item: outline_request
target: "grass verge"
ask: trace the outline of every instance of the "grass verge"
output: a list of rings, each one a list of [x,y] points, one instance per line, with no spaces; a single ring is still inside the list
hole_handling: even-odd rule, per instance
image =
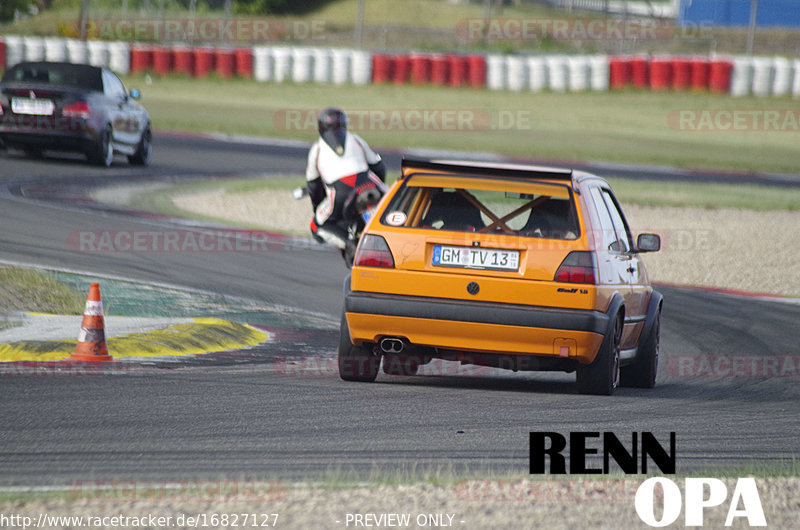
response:
[[[375,85],[338,87],[329,85],[269,84],[238,80],[127,77],[127,85],[143,88],[143,102],[151,114],[155,130],[181,130],[276,137],[313,141],[316,136],[316,112],[327,106],[339,106],[350,114],[350,128],[378,147],[403,149],[416,148],[493,152],[514,157],[557,160],[598,160],[621,163],[650,164],[688,168],[760,172],[797,172],[800,167],[800,151],[796,150],[800,126],[792,128],[792,120],[768,131],[758,128],[768,110],[790,118],[796,115],[796,102],[789,98],[741,98],[701,93],[670,93],[629,91],[570,93],[565,94],[495,91],[424,86]],[[742,124],[725,129],[722,121],[715,127],[714,118],[734,115],[743,117]],[[691,119],[679,120],[685,110]],[[703,130],[687,130],[693,124]]]
[[[398,49],[526,51],[535,50],[631,52],[672,53],[745,53],[747,28],[672,26],[666,21],[659,28],[659,38],[650,37],[646,29],[622,40],[612,32],[606,39],[594,39],[564,31],[555,32],[551,26],[556,21],[582,20],[584,26],[604,15],[589,11],[557,9],[530,2],[515,2],[493,7],[491,15],[495,22],[490,38],[485,41],[473,30],[475,22],[483,21],[487,14],[484,1],[458,2],[442,0],[372,0],[364,3],[363,45],[369,48]],[[273,29],[268,37],[274,42],[316,45],[357,46],[355,27],[359,0],[315,1],[304,13],[287,16],[268,15]],[[0,27],[0,33],[75,37],[79,35],[78,17],[80,0],[51,0],[52,8],[30,17]],[[90,0],[90,19],[129,19],[135,17],[189,17],[188,2],[177,3],[173,1],[139,5],[138,9],[122,10],[119,0]],[[785,53],[791,55],[797,48],[798,36],[789,28],[759,28],[753,41],[756,54]],[[90,25],[90,37],[113,37],[114,31],[101,23]],[[209,9],[205,2],[200,2],[197,13],[201,17],[228,18],[221,10]],[[525,20],[530,27],[516,32],[514,26],[503,26],[505,20]],[[140,30],[135,36],[141,41],[154,40],[153,31]],[[648,0],[649,4],[668,4],[673,0]],[[121,38],[129,39],[134,36],[120,29]],[[241,41],[251,40],[250,34],[242,36]]]
[[[46,273],[30,269],[0,267],[0,311],[27,311],[60,314],[82,314],[84,309],[85,295],[75,292]],[[4,326],[0,321],[0,329]]]

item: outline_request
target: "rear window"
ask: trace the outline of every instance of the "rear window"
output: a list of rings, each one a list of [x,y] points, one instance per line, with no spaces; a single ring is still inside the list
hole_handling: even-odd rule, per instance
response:
[[[571,189],[565,185],[526,180],[465,178],[444,177],[437,175],[414,174],[410,176],[388,205],[381,220],[383,224],[390,226],[428,229],[435,231],[469,232],[503,234],[528,237],[570,240],[577,239],[580,233]],[[449,185],[454,182],[470,184],[464,187]]]
[[[39,84],[80,88],[93,91],[103,91],[100,69],[88,65],[76,64],[48,63],[20,63],[9,69],[2,77],[2,83],[16,83]]]

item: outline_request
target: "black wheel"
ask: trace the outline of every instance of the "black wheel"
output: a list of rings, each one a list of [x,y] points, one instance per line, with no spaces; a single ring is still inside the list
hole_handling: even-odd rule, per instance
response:
[[[382,367],[384,373],[389,375],[412,376],[416,375],[421,362],[416,356],[410,355],[393,355],[384,355]]]
[[[649,336],[645,338],[637,355],[635,361],[631,365],[624,367],[621,371],[620,386],[640,388],[653,388],[656,382],[660,344],[660,327],[661,311],[659,310]]]
[[[100,140],[87,155],[87,157],[91,163],[105,167],[110,166],[113,160],[112,130],[110,126],[106,126],[101,135]]]
[[[149,125],[143,132],[134,154],[128,156],[129,163],[135,165],[148,165],[150,161],[152,153],[152,143],[151,145],[152,134]]]
[[[342,249],[341,252],[343,258],[348,269],[351,269],[353,265],[357,246],[357,243],[349,239],[348,238],[345,249]]]
[[[618,385],[620,372],[620,344],[623,326],[623,317],[618,314],[615,320],[611,335],[605,337],[594,361],[590,365],[580,366],[577,370],[577,383],[578,391],[582,394],[611,395]]]
[[[371,382],[375,380],[379,371],[381,358],[373,354],[371,349],[368,345],[362,346],[356,346],[351,342],[348,325],[344,314],[343,313],[340,328],[340,340],[338,350],[338,365],[340,377],[345,381]]]

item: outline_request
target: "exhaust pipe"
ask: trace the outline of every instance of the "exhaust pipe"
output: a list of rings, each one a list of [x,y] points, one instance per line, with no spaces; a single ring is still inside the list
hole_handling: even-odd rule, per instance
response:
[[[385,338],[380,341],[380,348],[383,353],[388,354],[397,354],[401,353],[404,349],[405,345],[401,339],[397,338]]]

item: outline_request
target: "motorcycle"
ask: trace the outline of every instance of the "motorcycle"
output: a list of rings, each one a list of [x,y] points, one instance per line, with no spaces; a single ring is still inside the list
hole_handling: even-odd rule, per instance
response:
[[[345,200],[341,218],[336,222],[347,234],[346,245],[340,252],[348,268],[352,268],[356,249],[363,231],[367,224],[374,214],[387,189],[380,187],[371,180],[352,189]],[[293,195],[297,201],[309,196],[308,187],[294,189]]]

